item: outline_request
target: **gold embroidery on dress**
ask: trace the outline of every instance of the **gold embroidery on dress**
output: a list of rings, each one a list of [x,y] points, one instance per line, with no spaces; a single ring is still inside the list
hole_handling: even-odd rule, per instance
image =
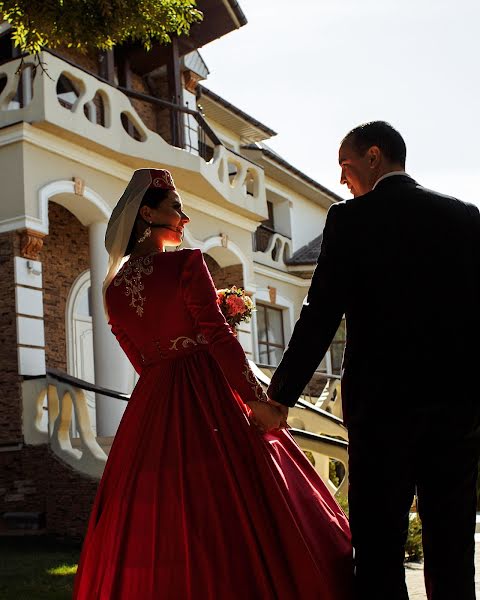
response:
[[[144,311],[144,304],[147,298],[141,294],[145,288],[142,279],[142,275],[150,275],[153,271],[153,254],[130,260],[126,262],[123,268],[114,280],[114,285],[118,286],[125,281],[125,295],[131,297],[130,306],[136,310],[137,315],[142,316]]]
[[[181,345],[184,349],[191,345],[196,346],[200,344],[208,344],[207,340],[203,334],[197,334],[196,340],[193,339],[186,336],[180,336],[175,339],[170,340],[172,344],[169,350],[180,350],[177,346],[180,340],[182,340]]]
[[[243,374],[254,392],[257,399],[261,402],[268,402],[266,395],[262,387],[255,376],[250,367],[247,359],[245,363]]]

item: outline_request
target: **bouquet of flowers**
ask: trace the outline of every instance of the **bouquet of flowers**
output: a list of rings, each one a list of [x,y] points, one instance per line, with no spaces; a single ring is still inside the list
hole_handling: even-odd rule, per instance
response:
[[[228,288],[217,290],[217,301],[222,312],[227,322],[234,331],[237,325],[242,321],[249,322],[254,310],[254,305],[252,299],[246,294],[244,289],[234,286]]]

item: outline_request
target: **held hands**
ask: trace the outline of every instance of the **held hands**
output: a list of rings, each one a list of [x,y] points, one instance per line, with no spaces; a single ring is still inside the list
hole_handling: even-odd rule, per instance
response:
[[[288,406],[286,406],[275,401],[270,398],[269,399],[269,403],[275,407],[280,413],[281,415],[281,421],[280,428],[287,428],[288,426],[287,422],[289,411],[289,410]]]
[[[273,401],[265,402],[252,401],[248,403],[248,405],[252,412],[251,421],[263,432],[267,432],[286,427],[286,419],[288,415],[288,408]]]

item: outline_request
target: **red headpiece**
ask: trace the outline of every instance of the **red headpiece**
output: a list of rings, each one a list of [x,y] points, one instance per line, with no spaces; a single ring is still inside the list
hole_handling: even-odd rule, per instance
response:
[[[176,189],[171,173],[167,170],[161,169],[149,169],[151,177],[151,183],[149,188],[159,188],[172,190]]]

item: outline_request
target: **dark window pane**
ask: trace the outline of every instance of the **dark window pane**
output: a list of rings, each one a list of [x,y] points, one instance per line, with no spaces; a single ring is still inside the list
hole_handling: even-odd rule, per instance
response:
[[[283,326],[283,315],[282,310],[257,303],[257,320],[258,342],[258,353],[260,363],[274,366],[278,365],[281,359],[285,345]]]
[[[261,305],[257,305],[257,322],[258,338],[259,342],[262,341],[267,341],[266,327],[265,316],[265,308]]]
[[[278,344],[284,346],[283,333],[283,329],[282,314],[280,310],[274,309],[267,309],[268,315],[268,339],[269,343],[273,343]]]

